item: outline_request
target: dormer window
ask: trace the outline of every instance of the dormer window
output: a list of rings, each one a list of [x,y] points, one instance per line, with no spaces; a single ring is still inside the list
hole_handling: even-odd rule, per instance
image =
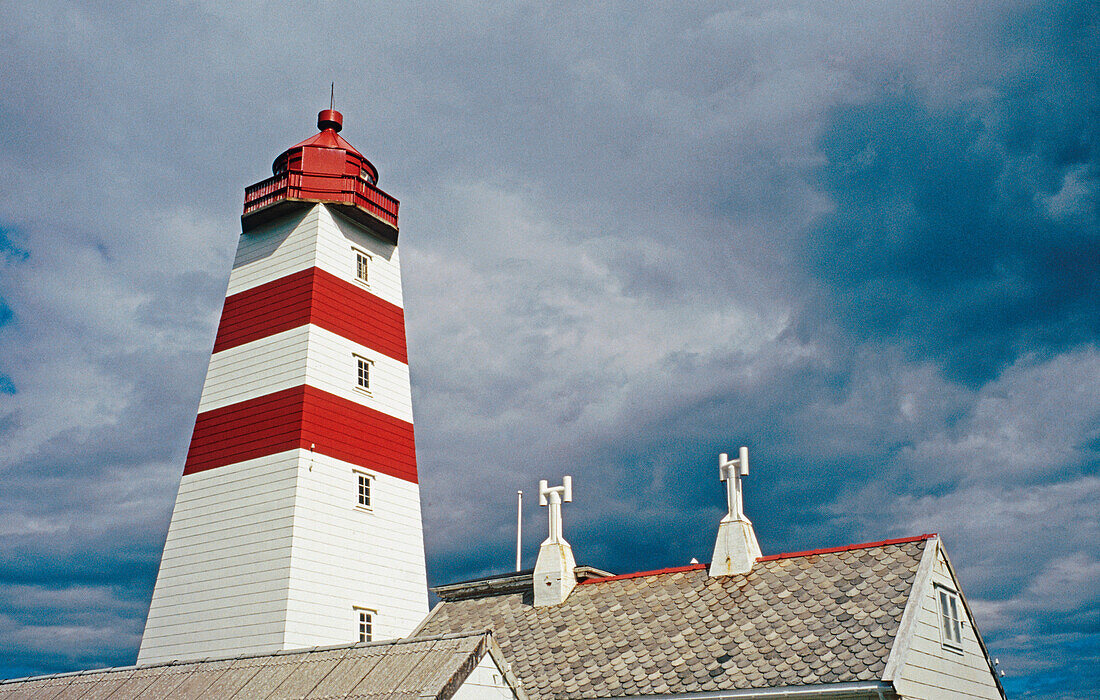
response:
[[[963,646],[961,637],[962,621],[961,615],[962,607],[957,593],[945,588],[937,586],[936,591],[941,623],[941,643],[944,648],[956,651],[962,651]]]

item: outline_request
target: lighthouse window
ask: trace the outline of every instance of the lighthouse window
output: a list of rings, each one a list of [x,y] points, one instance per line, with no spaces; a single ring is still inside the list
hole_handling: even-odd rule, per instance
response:
[[[366,509],[371,509],[371,495],[372,477],[367,474],[356,472],[357,484],[357,506]]]
[[[356,281],[369,286],[369,277],[370,255],[359,250],[353,249],[355,254],[356,262]]]
[[[368,642],[372,641],[373,635],[373,621],[374,611],[361,608],[355,608],[358,619],[358,642]]]
[[[371,389],[371,371],[373,362],[365,358],[359,356],[355,356],[357,367],[357,387],[361,390],[370,393]]]

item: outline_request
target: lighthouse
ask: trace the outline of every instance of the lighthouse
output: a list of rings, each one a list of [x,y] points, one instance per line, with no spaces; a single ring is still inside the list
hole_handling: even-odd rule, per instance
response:
[[[246,189],[241,234],[138,657],[141,664],[396,638],[410,634],[427,612],[425,566],[398,248],[398,201],[378,188],[378,169],[341,136],[342,114],[329,108],[318,115],[318,133],[283,152],[273,163],[273,176]]]

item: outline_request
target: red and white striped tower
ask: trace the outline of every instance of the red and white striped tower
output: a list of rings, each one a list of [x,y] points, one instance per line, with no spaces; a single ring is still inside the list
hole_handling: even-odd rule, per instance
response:
[[[140,663],[305,647],[404,636],[411,632],[427,612],[426,578],[397,239],[397,201],[376,187],[378,170],[339,135],[342,116],[332,109],[319,113],[319,133],[284,152],[273,162],[275,176],[246,189],[241,236],[138,657]]]

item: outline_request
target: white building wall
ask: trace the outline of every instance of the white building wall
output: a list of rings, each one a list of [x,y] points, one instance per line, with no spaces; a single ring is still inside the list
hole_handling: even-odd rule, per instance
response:
[[[304,214],[278,218],[255,228],[250,232],[241,234],[227,290],[229,296],[314,266],[316,261],[318,216],[323,207],[318,205]]]
[[[199,406],[199,413],[241,402],[304,384],[353,401],[407,422],[413,422],[409,372],[406,364],[319,327],[309,324],[215,353],[211,359]],[[371,390],[368,394],[357,387],[357,355],[372,361]]]
[[[413,419],[409,370],[408,365],[321,328],[311,326],[307,374],[307,381],[310,385],[411,423]],[[358,388],[356,354],[372,362],[369,393]]]
[[[485,654],[481,661],[451,699],[454,700],[515,700],[517,695],[508,684],[501,670],[489,654]]]
[[[945,649],[941,642],[941,622],[934,584],[940,584],[954,591],[960,590],[937,543],[936,559],[928,586],[920,594],[920,606],[905,662],[893,683],[902,699],[941,700],[974,698],[993,699],[1001,698],[985,656],[979,644],[972,620],[967,618],[962,628],[962,653]]]
[[[312,469],[304,468],[300,476],[295,511],[286,643],[287,648],[359,641],[357,607],[374,611],[374,640],[408,636],[426,615],[428,608],[419,490],[417,484],[318,454],[313,460]],[[370,511],[357,506],[358,473],[365,473],[373,477]]]
[[[228,296],[315,266],[347,281],[356,281],[356,261],[351,249],[358,248],[371,255],[368,290],[373,294],[397,306],[403,306],[399,257],[397,247],[378,239],[344,217],[333,212],[324,205],[317,204],[303,216],[292,216],[269,222],[241,236],[228,288]]]
[[[183,476],[137,662],[142,663],[278,650],[356,641],[358,637],[356,606],[375,610],[375,639],[408,635],[428,612],[419,485],[303,450],[291,451]],[[315,326],[304,326],[216,353],[211,359],[200,405],[200,413],[305,383],[410,422],[412,417],[408,366]],[[352,282],[355,276],[354,246],[372,255],[369,292],[399,306],[402,300],[397,249],[367,234],[356,225],[318,204],[304,215],[273,221],[241,237],[227,295],[315,266]],[[357,470],[373,475],[372,510],[357,509]],[[370,395],[356,388],[356,353],[374,362]]]
[[[183,476],[182,477],[137,661],[141,664],[178,659],[191,659],[242,652],[266,652],[283,648],[285,625],[285,602],[290,585],[291,549],[299,457],[296,450]]]
[[[322,234],[318,242],[317,255],[317,266],[343,279],[356,282],[355,255],[349,254],[353,247],[358,248],[371,256],[368,288],[371,293],[399,307],[403,307],[399,254],[397,247],[383,241],[366,232],[352,221],[323,207],[318,216]]]
[[[309,326],[303,326],[214,353],[211,357],[198,408],[199,413],[238,403],[306,383]]]

